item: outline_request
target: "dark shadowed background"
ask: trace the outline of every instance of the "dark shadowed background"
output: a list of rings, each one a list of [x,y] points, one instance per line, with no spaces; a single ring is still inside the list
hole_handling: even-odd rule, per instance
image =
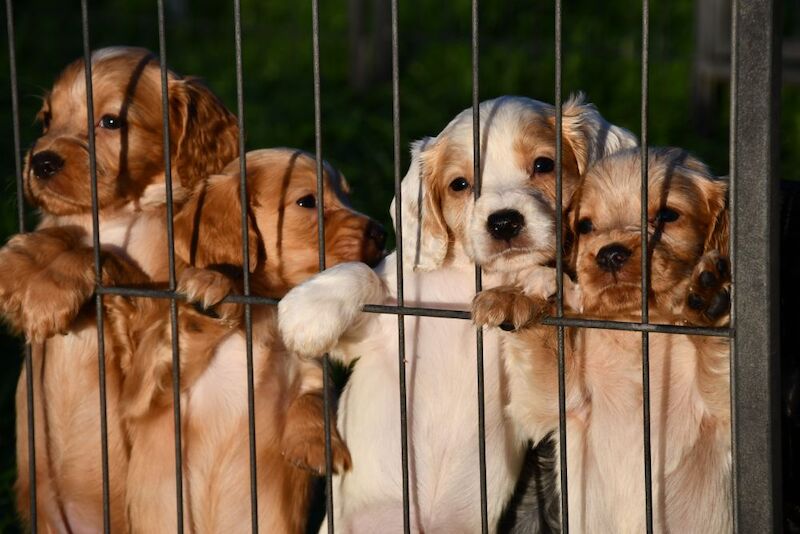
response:
[[[323,125],[323,156],[344,173],[352,186],[354,207],[390,224],[388,210],[393,192],[389,0],[351,0],[320,3]],[[677,145],[691,150],[720,175],[728,173],[728,121],[729,3],[718,0],[673,0],[651,4],[650,97],[649,141],[655,145]],[[311,27],[311,3],[292,0],[242,0],[246,147],[294,146],[314,151]],[[438,133],[455,114],[471,105],[470,1],[414,0],[400,3],[401,130],[403,147],[416,138]],[[563,9],[563,94],[583,90],[609,120],[639,133],[641,9],[637,2],[620,0],[569,0]],[[554,11],[550,2],[509,0],[482,3],[480,15],[480,99],[506,94],[521,94],[552,103],[554,96]],[[56,0],[27,0],[14,5],[23,151],[36,137],[40,128],[33,122],[43,94],[63,67],[83,54],[79,3]],[[236,109],[232,4],[211,0],[166,0],[168,65],[179,74],[201,76],[232,110]],[[158,50],[156,1],[150,0],[109,0],[90,2],[91,47],[125,44]],[[781,177],[792,182],[800,178],[800,1],[784,0],[784,32],[787,37],[781,124]],[[13,397],[22,359],[20,340],[2,333],[0,347],[0,532],[17,531],[11,487],[15,475]],[[0,237],[3,241],[17,230],[8,51],[0,52]],[[799,198],[796,192],[785,197],[783,235],[795,243],[783,257],[785,289],[797,290],[791,279],[800,271],[797,255],[798,220],[792,208]],[[787,455],[784,470],[788,494],[796,504],[797,460]],[[798,441],[797,412],[784,428],[787,451]],[[797,361],[796,335],[784,341],[785,361]],[[796,324],[796,317],[784,316],[784,324]],[[35,224],[35,214],[29,211],[29,227]],[[404,147],[403,171],[408,162]]]

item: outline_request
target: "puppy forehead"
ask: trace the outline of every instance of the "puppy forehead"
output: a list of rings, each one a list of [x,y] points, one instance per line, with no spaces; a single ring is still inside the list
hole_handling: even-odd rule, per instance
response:
[[[268,198],[278,200],[284,195],[300,189],[313,193],[317,190],[317,171],[315,158],[311,154],[298,149],[277,148],[256,150],[247,153],[247,179],[253,189]],[[332,193],[336,199],[341,200],[346,199],[343,180],[337,170],[327,162],[323,160],[323,187],[329,198]],[[239,175],[240,166],[239,159],[227,165],[222,173]]]
[[[523,178],[527,179],[531,162],[527,161],[533,155],[529,152],[541,151],[543,155],[554,156],[555,131],[550,121],[554,112],[552,106],[528,98],[512,96],[506,96],[481,103],[479,108],[481,155],[483,172],[482,177],[486,185]],[[465,162],[471,170],[474,160],[473,115],[471,108],[461,112],[443,131],[438,138],[446,144],[445,150],[460,155],[460,160]]]
[[[642,175],[641,160],[637,149],[608,157],[602,160],[587,173],[580,192],[580,205],[583,212],[601,220],[605,217],[626,224],[640,224],[641,184]],[[648,161],[648,210],[653,210],[665,206],[688,210],[698,207],[699,192],[691,177],[687,176],[680,167],[674,167],[662,158],[650,157]]]
[[[107,107],[112,109],[121,107],[124,101],[132,101],[131,96],[146,97],[160,97],[160,68],[154,55],[144,49],[121,47],[113,47],[99,50],[92,54],[92,90],[95,109]],[[46,100],[53,111],[70,110],[73,114],[86,108],[86,80],[83,60],[77,60],[64,69],[56,80]],[[169,79],[176,78],[175,74],[168,70]]]

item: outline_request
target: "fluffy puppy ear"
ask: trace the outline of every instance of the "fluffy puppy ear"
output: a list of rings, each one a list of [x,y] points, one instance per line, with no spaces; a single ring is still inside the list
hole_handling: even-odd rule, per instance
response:
[[[680,165],[681,171],[694,176],[693,182],[697,185],[702,198],[705,202],[708,215],[708,230],[704,245],[704,252],[717,251],[726,257],[729,253],[729,215],[728,204],[729,180],[725,177],[720,178],[713,176],[707,166],[688,154]]]
[[[430,137],[411,143],[411,165],[401,184],[402,201],[401,206],[403,241],[403,265],[412,266],[413,270],[428,271],[439,268],[444,261],[448,248],[448,235],[441,208],[439,195],[433,187],[434,165],[431,157],[435,148],[435,140]],[[396,197],[392,202],[390,209],[391,216],[396,226],[395,213]]]
[[[194,267],[203,268],[218,266],[236,266],[240,268],[243,264],[243,247],[241,221],[240,181],[238,175],[213,175],[197,189],[175,217],[174,224],[175,254],[184,262]],[[258,237],[252,217],[248,214],[249,269],[253,273],[258,261]]]
[[[202,82],[194,78],[172,79],[169,84],[170,122],[172,145],[172,168],[175,181],[186,188],[191,189],[210,174],[221,171],[225,165],[238,156],[238,131],[236,118],[224,105]]]
[[[579,174],[583,175],[591,164],[603,157],[623,149],[638,146],[638,140],[632,133],[625,129],[611,124],[601,115],[593,104],[585,102],[585,94],[577,93],[569,98],[562,106],[562,132],[564,141],[570,145],[577,161]]]

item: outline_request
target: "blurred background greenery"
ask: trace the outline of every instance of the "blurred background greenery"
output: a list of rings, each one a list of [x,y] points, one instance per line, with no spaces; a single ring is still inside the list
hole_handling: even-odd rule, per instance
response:
[[[388,0],[352,0],[320,3],[324,157],[344,172],[351,184],[355,207],[389,224],[388,209],[392,194],[391,66]],[[682,146],[691,150],[720,174],[728,173],[728,92],[725,74],[705,79],[700,73],[700,39],[720,30],[724,42],[727,3],[714,0],[675,0],[651,3],[650,100],[650,144]],[[290,0],[242,0],[245,111],[248,149],[286,145],[314,151],[310,2]],[[438,133],[454,114],[471,105],[470,1],[415,0],[400,3],[401,130],[403,148],[413,139]],[[563,4],[563,65],[564,95],[581,89],[609,120],[639,133],[641,9],[638,1],[571,0]],[[508,1],[481,3],[480,94],[482,100],[504,94],[519,94],[550,102],[554,101],[554,14],[552,2]],[[33,119],[45,92],[63,66],[82,55],[79,3],[56,0],[28,0],[14,5],[23,151],[40,132]],[[236,108],[232,4],[210,0],[167,0],[168,66],[179,73],[202,76],[232,110]],[[152,0],[106,0],[90,2],[91,47],[125,44],[158,49],[156,2]],[[4,334],[0,340],[0,532],[17,530],[10,485],[14,477],[13,393],[21,362],[19,340]],[[17,231],[8,54],[0,53],[0,239]],[[800,89],[788,84],[783,90],[782,139],[782,178],[797,181],[800,156]],[[785,0],[785,34],[798,35],[800,12],[797,0]],[[722,7],[700,25],[696,14],[709,4]],[[727,62],[726,51],[716,50],[717,58]]]

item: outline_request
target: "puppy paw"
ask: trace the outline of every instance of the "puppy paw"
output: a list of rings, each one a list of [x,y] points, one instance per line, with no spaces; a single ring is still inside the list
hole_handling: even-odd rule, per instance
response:
[[[555,269],[548,267],[537,266],[523,271],[517,276],[517,280],[523,291],[528,296],[554,300],[557,290],[557,274]],[[567,276],[563,274],[563,300],[566,307],[580,313],[583,311],[583,296],[579,285],[575,283]]]
[[[522,289],[510,286],[504,286],[485,290],[474,296],[472,307],[472,321],[478,326],[498,326],[507,331],[516,330],[528,325],[533,322],[538,320],[545,314],[549,307],[548,303],[544,299],[525,295]]]
[[[177,291],[185,294],[189,303],[195,305],[199,312],[220,320],[224,323],[233,326],[237,325],[241,321],[243,306],[237,303],[222,303],[221,301],[226,297],[237,292],[234,281],[227,276],[219,272],[207,269],[187,267],[179,274]]]
[[[34,343],[42,342],[53,335],[66,333],[85,305],[91,298],[95,290],[93,261],[87,253],[85,260],[85,271],[72,273],[60,271],[55,264],[53,269],[42,270],[31,278],[29,288],[25,291],[21,307],[21,328],[27,340]],[[73,265],[81,260],[74,260]]]
[[[0,252],[0,299],[4,316],[14,329],[23,333],[29,342],[39,342],[56,334],[65,332],[94,292],[95,283],[93,253],[92,249],[81,244],[80,237],[73,228],[49,228],[26,234],[15,236]]]
[[[367,303],[383,302],[385,292],[382,282],[367,265],[358,263],[344,263],[336,266],[313,277],[290,291],[283,298],[278,306],[279,328],[284,343],[289,350],[303,357],[317,357],[332,350],[343,335],[356,323],[362,312],[362,306]]]
[[[22,307],[26,292],[32,285],[32,279],[65,249],[58,241],[43,246],[38,242],[49,239],[46,233],[15,234],[0,251],[0,311],[13,329],[20,332],[24,331],[25,320]]]
[[[684,309],[684,317],[690,324],[713,326],[721,326],[728,323],[730,316],[730,293],[731,277],[729,259],[716,251],[712,251],[705,254],[700,260],[694,270],[687,292]]]
[[[282,455],[287,462],[301,469],[307,470],[319,475],[324,475],[326,471],[325,438],[324,431],[324,403],[320,393],[306,393],[297,398],[290,407],[281,444]],[[331,429],[332,468],[335,474],[340,474],[350,469],[352,465],[352,460],[348,449],[340,436],[333,419]]]

